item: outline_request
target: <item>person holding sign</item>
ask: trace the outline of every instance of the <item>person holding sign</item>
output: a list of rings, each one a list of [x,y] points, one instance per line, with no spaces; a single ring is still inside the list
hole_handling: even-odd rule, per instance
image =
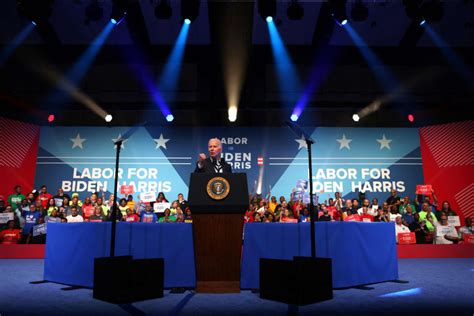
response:
[[[435,228],[435,234],[434,243],[437,244],[449,244],[458,243],[459,239],[458,234],[455,228],[455,227],[448,225],[448,219],[446,215],[442,214],[440,217],[440,222],[434,224]]]
[[[221,157],[222,147],[221,141],[217,138],[213,138],[208,141],[208,146],[209,158],[203,153],[199,154],[199,159],[196,165],[196,168],[194,172],[211,173],[232,173],[232,169],[230,165],[224,161]]]
[[[395,220],[396,226],[395,224],[396,231],[396,241],[398,244],[398,234],[403,233],[408,233],[410,232],[409,228],[402,223],[402,216],[400,215],[396,217]]]

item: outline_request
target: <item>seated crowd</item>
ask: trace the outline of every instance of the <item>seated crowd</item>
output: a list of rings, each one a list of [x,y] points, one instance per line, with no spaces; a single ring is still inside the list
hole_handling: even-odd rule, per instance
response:
[[[34,191],[23,196],[21,186],[15,186],[13,195],[12,193],[5,202],[4,196],[0,196],[0,212],[4,215],[3,219],[7,219],[5,223],[0,223],[0,243],[6,244],[27,243],[45,243],[46,236],[42,229],[45,223],[54,222],[98,222],[111,221],[112,213],[112,207],[114,203],[114,197],[112,193],[107,200],[104,194],[93,193],[82,201],[76,192],[71,197],[60,188],[55,196],[47,192],[47,186],[42,186],[39,192]],[[155,202],[146,203],[134,202],[132,194],[117,200],[117,212],[116,217],[118,221],[155,223],[160,222],[174,222],[178,223],[187,222],[192,222],[191,212],[182,193],[178,194],[178,198],[171,203],[169,208],[165,208],[162,212],[154,212],[154,203],[169,203],[163,192],[159,192]]]
[[[336,192],[334,198],[330,198],[324,203],[318,203],[315,207],[319,221],[336,221],[385,222],[395,222],[397,241],[398,233],[415,232],[416,243],[425,243],[448,244],[457,243],[464,240],[464,235],[473,235],[472,218],[466,218],[464,226],[457,228],[448,225],[448,216],[458,216],[450,207],[449,201],[444,201],[439,208],[434,190],[430,196],[417,195],[413,201],[407,196],[400,198],[396,190],[392,190],[390,196],[381,205],[375,197],[371,200],[361,192],[358,199],[343,199],[340,193]],[[42,186],[39,192],[34,191],[23,196],[21,186],[16,186],[7,201],[0,195],[0,213],[11,214],[2,218],[10,218],[4,223],[0,223],[0,242],[4,244],[29,243],[45,243],[46,235],[39,228],[50,222],[102,222],[111,220],[114,198],[113,193],[106,199],[104,194],[93,193],[82,201],[76,192],[71,197],[60,188],[55,196],[49,193],[46,186]],[[160,212],[154,212],[154,203],[169,203],[163,192],[159,192],[155,202],[147,203],[134,201],[132,194],[117,200],[117,221],[156,223],[166,222],[192,222],[191,211],[181,192],[169,206]],[[276,197],[268,194],[267,198],[260,195],[251,196],[249,208],[245,213],[244,222],[274,222],[293,223],[310,221],[309,205],[298,199],[293,194],[288,201],[282,195],[277,202]],[[436,234],[442,230],[444,235]]]
[[[416,243],[452,244],[464,241],[464,235],[473,235],[472,218],[465,218],[465,225],[457,229],[453,226],[448,226],[448,216],[457,216],[456,212],[452,210],[448,201],[444,201],[439,208],[437,197],[433,190],[430,196],[417,195],[413,201],[409,196],[399,197],[397,190],[392,190],[390,196],[381,205],[375,197],[371,200],[363,193],[359,193],[359,199],[350,199],[344,200],[339,192],[336,192],[334,197],[329,198],[325,203],[319,203],[314,206],[319,221],[340,221],[379,222],[395,222],[397,242],[399,233],[414,232],[416,237]],[[251,197],[250,205],[244,216],[244,222],[262,222],[266,223],[277,222],[293,223],[298,222],[310,222],[309,205],[298,199],[292,197],[288,200],[283,196],[278,199],[269,193],[266,198],[260,195]],[[443,231],[444,235],[436,234]]]

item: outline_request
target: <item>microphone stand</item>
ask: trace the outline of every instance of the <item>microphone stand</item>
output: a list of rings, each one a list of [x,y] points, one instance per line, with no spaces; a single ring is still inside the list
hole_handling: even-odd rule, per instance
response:
[[[286,123],[295,134],[299,137],[303,136],[305,140],[307,146],[308,152],[308,170],[309,174],[310,206],[309,210],[310,212],[310,225],[311,257],[314,258],[316,257],[315,232],[315,226],[314,222],[318,220],[318,218],[315,213],[314,206],[313,196],[314,196],[313,190],[312,169],[312,157],[311,146],[314,142],[309,135],[302,130],[298,125],[290,121],[286,121]]]
[[[113,202],[111,218],[112,222],[111,232],[110,255],[110,257],[114,257],[115,255],[116,228],[117,210],[117,199],[118,183],[119,163],[120,153],[123,141],[123,139],[119,139],[119,140],[115,142],[116,148],[115,174],[114,177],[114,198]]]

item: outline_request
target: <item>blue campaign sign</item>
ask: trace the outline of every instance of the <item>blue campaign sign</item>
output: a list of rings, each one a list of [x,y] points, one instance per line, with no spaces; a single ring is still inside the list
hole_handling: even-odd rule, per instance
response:
[[[135,189],[134,198],[138,199],[139,194],[152,191],[162,192],[172,201],[180,192],[187,196],[190,173],[195,169],[198,153],[207,153],[207,141],[214,137],[221,139],[223,146],[223,158],[233,166],[233,172],[247,172],[250,193],[257,191],[265,195],[271,190],[272,195],[288,197],[292,191],[301,198],[307,199],[308,184],[307,149],[303,138],[295,136],[289,128],[205,128],[139,127],[136,132],[123,142],[119,172],[119,185],[132,184]],[[418,130],[413,128],[304,128],[315,141],[312,149],[313,157],[313,180],[315,191],[320,195],[319,202],[338,191],[346,197],[355,197],[358,191],[366,192],[369,197],[386,198],[393,187],[403,195],[414,195],[417,184],[423,183],[423,175]],[[45,184],[53,191],[60,186],[68,193],[78,192],[81,199],[95,191],[113,192],[115,154],[114,141],[126,133],[129,127],[43,127],[41,131],[35,187]]]

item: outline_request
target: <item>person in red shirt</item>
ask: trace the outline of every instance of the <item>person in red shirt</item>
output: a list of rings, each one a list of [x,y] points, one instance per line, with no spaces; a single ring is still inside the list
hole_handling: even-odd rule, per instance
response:
[[[360,217],[361,221],[366,222],[374,222],[374,216],[371,215],[367,212],[369,212],[369,208],[365,206],[362,209],[362,215],[360,215]]]
[[[344,218],[344,221],[348,222],[349,221],[355,221],[360,222],[361,220],[360,216],[356,213],[355,213],[353,214],[352,214]]]
[[[95,208],[91,201],[91,198],[87,196],[82,207],[84,221],[89,221],[90,216],[94,215],[94,208]]]
[[[140,220],[139,216],[133,212],[130,208],[127,208],[126,211],[126,215],[127,216],[123,217],[123,221],[130,222],[139,222]],[[151,206],[148,205],[149,209],[151,210]]]
[[[41,202],[42,207],[43,209],[47,209],[49,200],[53,198],[53,196],[49,193],[47,192],[47,188],[44,184],[43,186],[41,186],[40,192],[37,198],[37,201]]]
[[[16,228],[15,229],[15,224],[13,220],[9,220],[7,223],[7,228],[0,232],[0,242],[3,244],[17,244],[21,238],[21,230]]]

